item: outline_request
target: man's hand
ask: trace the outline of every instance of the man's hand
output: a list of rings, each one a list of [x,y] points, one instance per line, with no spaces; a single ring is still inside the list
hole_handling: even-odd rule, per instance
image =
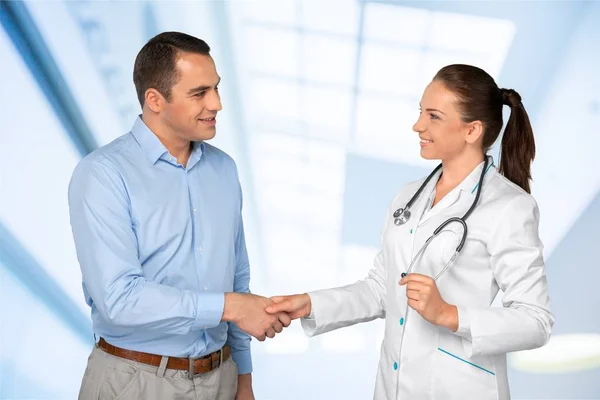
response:
[[[292,320],[294,319],[306,317],[310,314],[312,305],[311,304],[311,300],[309,295],[305,293],[305,294],[292,295],[288,296],[276,296],[271,298],[273,304],[266,307],[266,312],[272,315],[275,315],[281,313],[286,313]]]
[[[252,387],[252,378],[251,374],[244,374],[238,376],[238,387],[236,396],[234,400],[255,400]]]
[[[241,330],[256,338],[260,341],[264,341],[266,337],[273,338],[275,334],[281,332],[283,328],[289,326],[291,321],[289,317],[282,313],[275,313],[269,314],[264,309],[273,303],[267,298],[248,293],[225,293],[225,307],[222,320],[235,323]]]

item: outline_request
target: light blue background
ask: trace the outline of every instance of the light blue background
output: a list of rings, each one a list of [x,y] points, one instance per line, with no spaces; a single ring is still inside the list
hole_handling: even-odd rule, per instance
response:
[[[82,155],[128,131],[139,110],[131,77],[134,58],[145,41],[162,30],[180,30],[202,38],[211,45],[220,75],[223,105],[214,142],[237,160],[245,195],[245,216],[254,292],[266,295],[284,294],[350,283],[365,276],[371,265],[388,203],[403,184],[426,174],[433,164],[419,159],[417,136],[410,130],[417,117],[420,94],[437,69],[453,62],[471,63],[487,69],[502,86],[519,90],[533,123],[538,150],[533,169],[533,193],[539,204],[551,299],[556,318],[554,334],[600,333],[598,282],[600,277],[600,170],[597,166],[600,132],[600,2],[440,2],[279,0],[273,1],[149,2],[9,1],[0,5],[0,399],[75,399],[93,340],[68,220],[66,193],[71,172]],[[253,342],[256,399],[371,399],[383,324],[379,321],[311,339],[305,338],[297,324],[271,342]],[[600,399],[600,368],[544,374],[510,368],[512,395],[514,399]],[[599,359],[599,344],[588,355]]]

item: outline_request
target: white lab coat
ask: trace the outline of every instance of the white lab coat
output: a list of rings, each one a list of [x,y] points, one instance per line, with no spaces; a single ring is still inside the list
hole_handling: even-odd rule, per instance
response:
[[[481,197],[477,206],[467,221],[468,234],[465,246],[457,259],[436,282],[443,300],[458,307],[459,329],[455,332],[429,323],[407,305],[406,288],[397,284],[413,257],[438,226],[450,217],[463,216],[473,202],[483,162],[457,187],[431,209],[437,177],[431,180],[411,209],[412,217],[405,225],[394,226],[392,214],[397,208],[403,208],[425,179],[406,185],[395,198],[388,211],[382,236],[382,247],[367,278],[348,286],[311,292],[312,310],[311,317],[302,320],[304,331],[311,336],[377,318],[385,318],[386,322],[374,395],[375,400],[461,399],[510,399],[505,353],[539,347],[548,342],[554,320],[550,311],[543,257],[543,246],[538,236],[539,212],[535,199],[504,177],[492,166],[485,175]],[[451,223],[428,247],[421,259],[413,268],[413,272],[434,276],[451,257],[458,243],[462,229],[458,223]],[[503,307],[490,307],[500,289]]]

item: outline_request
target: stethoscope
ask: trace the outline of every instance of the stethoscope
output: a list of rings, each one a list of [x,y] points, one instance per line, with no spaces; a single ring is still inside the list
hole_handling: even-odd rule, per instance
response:
[[[475,198],[471,206],[463,217],[451,217],[440,225],[427,240],[416,255],[412,260],[406,272],[401,273],[402,278],[411,272],[416,261],[422,254],[435,237],[437,237],[445,227],[454,222],[462,224],[463,230],[462,237],[453,255],[443,268],[433,279],[436,280],[444,273],[457,257],[464,246],[467,236],[467,229],[466,220],[471,214],[478,202],[482,189],[484,177],[488,169],[489,158],[486,156],[479,180]],[[405,206],[396,210],[393,215],[395,225],[400,226],[404,224],[410,219],[411,215],[410,208],[430,181],[442,167],[442,163],[435,168]]]

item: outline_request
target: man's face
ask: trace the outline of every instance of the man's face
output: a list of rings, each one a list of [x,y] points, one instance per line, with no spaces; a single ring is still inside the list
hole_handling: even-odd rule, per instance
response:
[[[204,55],[192,53],[181,53],[176,63],[178,81],[172,88],[170,101],[165,103],[160,115],[162,120],[179,139],[190,141],[199,141],[212,139],[216,133],[216,115],[222,109],[218,87],[220,79],[217,73],[213,59],[208,55]]]

